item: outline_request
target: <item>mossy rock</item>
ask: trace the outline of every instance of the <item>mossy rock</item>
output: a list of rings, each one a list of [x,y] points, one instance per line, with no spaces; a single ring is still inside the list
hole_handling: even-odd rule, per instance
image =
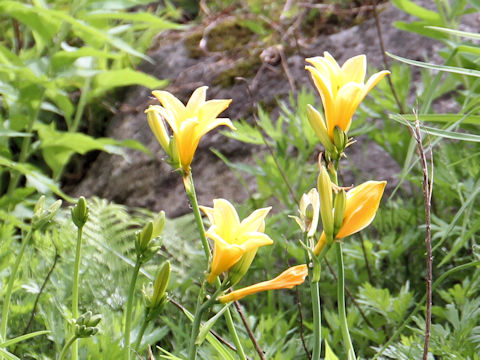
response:
[[[237,19],[230,19],[219,23],[210,30],[209,31],[206,38],[207,42],[207,50],[210,52],[216,52],[231,51],[236,49],[240,49],[251,41],[255,34],[252,30],[247,27],[242,25]],[[204,35],[205,27],[203,30],[194,32],[185,39],[185,45],[191,58],[198,58],[206,54],[199,48],[199,44]]]
[[[258,51],[253,54],[243,59],[236,61],[231,68],[230,68],[216,76],[212,81],[212,85],[218,85],[224,88],[230,87],[234,85],[237,77],[250,78],[254,77],[261,65],[261,60],[259,56],[259,52]]]

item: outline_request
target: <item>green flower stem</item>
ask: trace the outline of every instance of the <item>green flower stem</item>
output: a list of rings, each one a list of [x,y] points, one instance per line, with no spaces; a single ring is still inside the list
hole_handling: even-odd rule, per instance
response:
[[[195,341],[198,334],[201,322],[202,312],[202,303],[204,296],[205,281],[203,281],[198,295],[197,301],[191,333],[188,351],[188,360],[195,360],[197,351],[195,344]]]
[[[190,171],[188,174],[184,174],[183,181],[184,181],[185,189],[190,201],[202,243],[203,248],[208,262],[209,262],[211,254],[210,253],[210,248],[207,241],[205,233],[205,229],[203,223],[200,211],[198,204],[192,173]],[[230,333],[233,338],[234,343],[237,349],[237,352],[241,360],[245,360],[246,358],[244,351],[234,325],[232,316],[229,307],[224,314],[228,328]],[[220,288],[220,281],[217,277],[216,283],[217,289]],[[196,316],[195,319],[196,322]]]
[[[1,329],[0,337],[4,343],[6,340],[7,329],[9,309],[14,282],[22,259],[26,248],[30,241],[32,237],[33,231],[32,227],[31,227],[23,241],[19,254],[17,255],[15,263],[8,281],[6,293],[4,299],[2,310]]]
[[[134,293],[136,283],[138,275],[141,265],[141,261],[137,258],[133,274],[131,280],[129,290],[127,303],[125,323],[124,338],[124,357],[126,360],[130,360],[130,336],[132,317],[132,313]]]
[[[310,281],[310,285],[312,305],[314,325],[314,342],[312,356],[312,360],[320,360],[321,350],[321,313],[320,300],[319,287],[319,283]]]
[[[138,352],[140,345],[146,329],[149,322],[147,319],[148,317],[148,313],[146,313],[144,319],[142,326],[138,335],[137,338],[134,349]]]
[[[347,360],[354,360],[356,359],[348,328],[345,305],[344,282],[344,267],[343,260],[342,247],[340,242],[336,242],[335,245],[337,259],[338,273],[337,297],[340,326],[347,355]]]
[[[77,339],[77,337],[76,336],[72,336],[67,342],[62,349],[60,354],[58,360],[62,360],[64,359],[66,354],[67,354],[68,349]]]
[[[81,248],[82,240],[83,227],[79,227],[77,233],[77,240],[75,260],[74,267],[74,273],[72,289],[72,316],[75,320],[79,317],[78,302],[79,272],[80,268]],[[72,348],[72,360],[78,360],[78,342],[74,341]],[[74,325],[72,328],[72,332],[74,335]]]

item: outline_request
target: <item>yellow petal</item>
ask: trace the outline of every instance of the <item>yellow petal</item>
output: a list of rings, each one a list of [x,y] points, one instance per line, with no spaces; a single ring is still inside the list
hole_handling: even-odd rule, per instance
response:
[[[349,82],[341,88],[338,92],[335,104],[336,109],[336,117],[334,126],[330,129],[329,130],[329,135],[333,138],[333,127],[338,125],[344,132],[348,131],[351,123],[351,119],[358,106],[360,102],[360,96],[362,92],[362,87],[360,84],[353,82]]]
[[[302,284],[308,274],[308,267],[304,264],[289,268],[274,279],[256,284],[242,289],[236,290],[226,295],[219,297],[219,302],[225,303],[237,300],[249,295],[263,291],[287,288],[293,288],[294,286]]]
[[[269,236],[261,232],[250,232],[248,233],[243,233],[236,239],[236,243],[244,247],[245,251],[249,251],[256,248],[267,245],[272,245],[273,241]]]
[[[198,112],[198,116],[201,123],[210,121],[215,118],[227,108],[230,104],[232,100],[228,99],[229,100],[210,100],[206,102],[199,107]]]
[[[318,256],[326,245],[327,242],[326,235],[323,231],[313,250],[314,254]]]
[[[237,130],[235,128],[229,119],[225,118],[216,118],[218,119],[214,119],[207,123],[202,123],[198,126],[195,137],[196,135],[199,139],[200,138],[207,133],[213,129],[219,126],[224,125],[229,127],[233,130]]]
[[[157,90],[152,92],[152,93],[160,102],[164,108],[171,111],[176,122],[176,127],[178,128],[180,123],[184,118],[186,111],[185,107],[181,101],[169,92]],[[171,123],[172,129],[174,128]]]
[[[386,75],[390,74],[390,72],[386,70],[379,72],[371,76],[365,85],[362,96],[360,100],[360,101],[374,88]]]
[[[364,83],[366,72],[366,55],[359,55],[354,57],[347,60],[343,65],[341,69],[342,71],[342,83],[344,84],[351,81],[359,83],[363,85]]]
[[[255,232],[260,230],[264,225],[265,218],[268,214],[272,207],[268,207],[266,208],[258,209],[256,210],[246,218],[241,221],[240,225],[239,232],[243,233],[248,232]]]
[[[245,250],[243,246],[234,244],[229,244],[223,240],[223,239],[213,232],[211,233],[207,232],[207,236],[213,239],[215,243],[212,261],[211,266],[211,271],[207,278],[208,283],[213,283],[218,275],[224,272],[229,270],[235,263],[239,261],[241,257],[245,254]]]
[[[188,171],[193,160],[194,155],[199,143],[200,137],[196,135],[197,129],[199,125],[198,119],[194,118],[190,118],[185,120],[186,121],[181,122],[179,131],[175,135],[177,142],[178,156],[184,170]]]
[[[199,206],[200,210],[202,210],[208,218],[210,222],[210,224],[213,224],[214,222],[214,209],[209,207],[201,206]]]
[[[188,117],[195,116],[196,113],[201,107],[205,102],[206,98],[206,92],[208,88],[207,86],[204,86],[197,88],[192,94],[186,106],[187,116]]]
[[[384,190],[386,183],[385,181],[368,181],[358,186],[347,192],[347,200],[343,223],[336,238],[340,239],[355,233],[363,229],[372,222],[378,209]]]
[[[239,226],[240,222],[238,215],[235,209],[232,204],[228,201],[224,199],[214,199],[214,214],[214,220],[213,222],[216,228],[217,233],[228,242],[233,243],[234,239],[232,239],[236,232]]]
[[[168,153],[169,151],[169,142],[170,137],[166,128],[163,118],[164,118],[159,111],[152,106],[150,106],[146,111],[147,115],[147,119],[150,127],[155,136],[164,150]],[[158,107],[162,109],[164,108]]]

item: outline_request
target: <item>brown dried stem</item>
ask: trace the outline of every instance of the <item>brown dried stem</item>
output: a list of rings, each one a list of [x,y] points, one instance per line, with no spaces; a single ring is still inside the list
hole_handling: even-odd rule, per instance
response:
[[[245,317],[240,305],[238,301],[234,301],[234,304],[248,334],[257,352],[261,359],[261,360],[265,360],[264,352],[263,351],[260,347]]]
[[[426,287],[426,309],[424,349],[423,356],[423,360],[427,360],[431,330],[432,302],[432,262],[431,227],[431,201],[433,185],[433,153],[430,146],[430,168],[431,172],[429,176],[427,161],[422,142],[422,138],[418,119],[416,119],[414,133],[421,162],[423,174],[423,191],[425,204],[426,230],[425,240],[427,256],[426,263],[427,268]]]

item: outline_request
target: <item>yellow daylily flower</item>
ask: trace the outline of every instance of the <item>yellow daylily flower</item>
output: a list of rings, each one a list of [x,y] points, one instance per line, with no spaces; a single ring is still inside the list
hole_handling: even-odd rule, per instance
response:
[[[321,131],[326,127],[328,135],[333,142],[334,140],[334,128],[337,126],[346,133],[351,125],[351,118],[361,102],[372,88],[375,87],[380,80],[390,72],[388,71],[381,71],[371,76],[365,84],[366,66],[366,55],[359,55],[349,59],[340,67],[336,61],[328,52],[324,52],[324,57],[319,56],[305,59],[313,66],[306,66],[306,69],[311,73],[315,87],[316,87],[321,97],[326,121],[322,117],[316,110],[314,116],[309,117],[310,122],[314,122],[312,125],[316,132]]]
[[[238,300],[249,295],[264,291],[271,290],[282,289],[286,288],[290,289],[297,285],[303,284],[308,273],[307,265],[303,264],[304,265],[298,265],[287,269],[274,279],[266,281],[234,291],[218,298],[220,302],[225,303]]]
[[[341,239],[353,234],[367,227],[373,220],[377,211],[386,185],[386,181],[368,181],[350,190],[346,194],[346,201],[343,220],[341,227],[335,237],[335,239]],[[323,232],[318,241],[314,249],[314,253],[318,255],[326,244],[327,239],[325,233]]]
[[[264,222],[267,215],[272,208],[270,207],[259,209],[240,222],[237,212],[231,203],[224,199],[215,199],[213,208],[200,206],[200,209],[206,214],[210,221],[211,225],[207,231],[206,236],[214,241],[214,250],[210,273],[207,278],[208,283],[213,283],[218,275],[232,268],[245,254],[248,258],[248,267],[253,259],[252,252],[261,246],[273,244],[273,240],[263,232],[265,226]]]
[[[206,101],[206,94],[207,86],[202,86],[194,91],[186,106],[172,94],[166,91],[153,91],[152,94],[160,101],[161,105],[152,105],[146,110],[148,122],[157,139],[162,147],[169,156],[174,166],[181,167],[184,172],[188,173],[190,170],[190,166],[201,137],[216,127],[224,124],[234,130],[235,128],[229,119],[216,117],[227,108],[231,102],[231,99],[217,100],[212,100]],[[165,121],[168,123],[174,136],[170,137]]]

